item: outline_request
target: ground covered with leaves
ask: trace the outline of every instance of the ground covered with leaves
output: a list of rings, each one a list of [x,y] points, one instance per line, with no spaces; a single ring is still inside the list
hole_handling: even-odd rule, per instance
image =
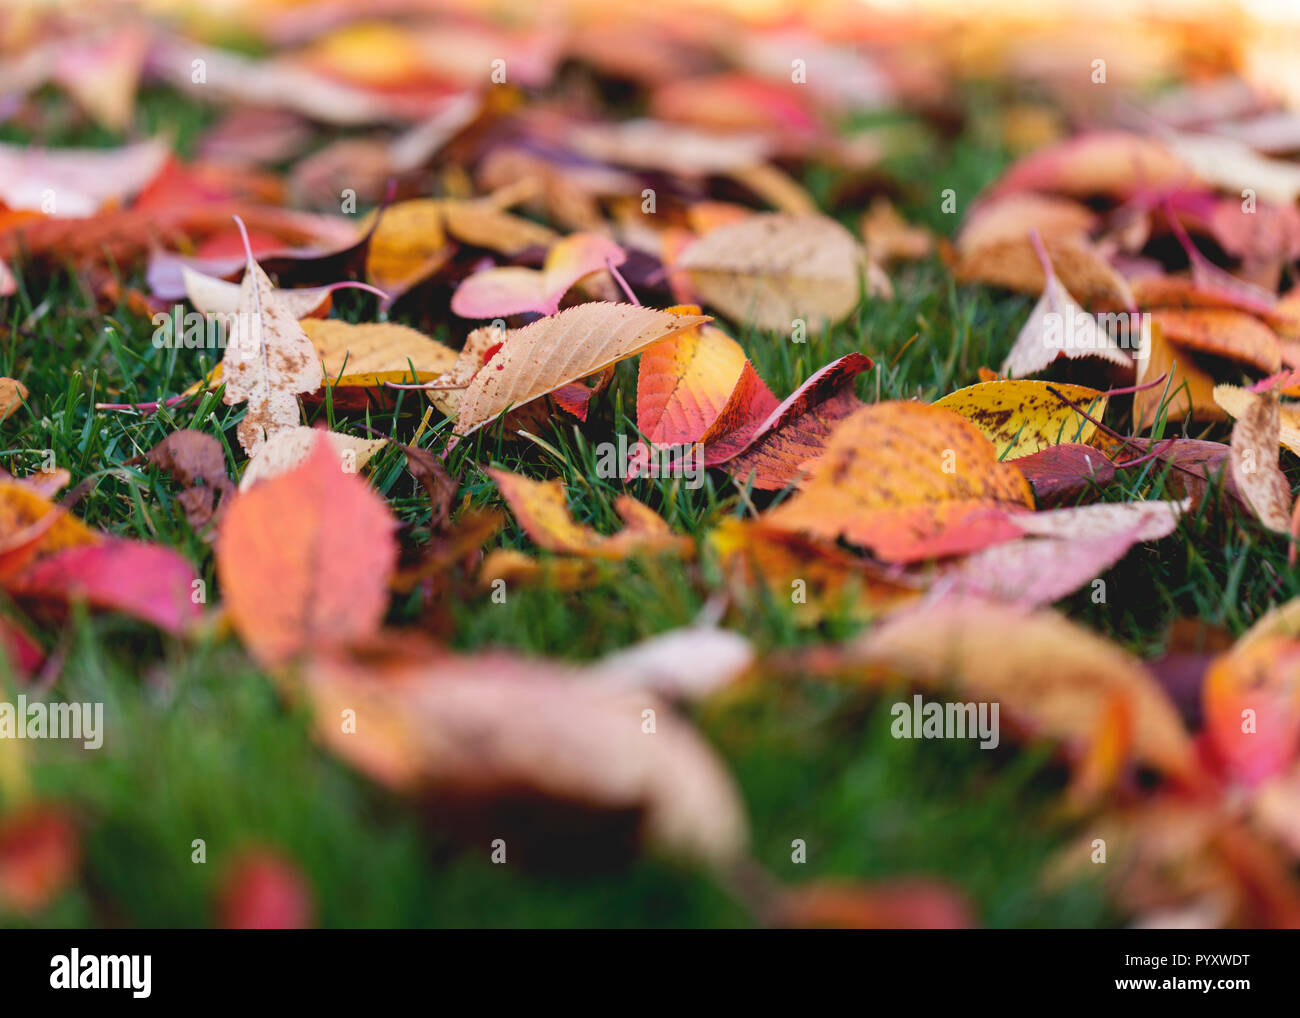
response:
[[[671,2],[653,14],[618,3],[540,11],[396,5],[383,22],[347,5],[261,3],[147,15],[140,7],[0,12],[0,432],[0,577],[4,672],[0,711],[0,922],[44,926],[927,926],[1296,925],[1300,920],[1300,575],[1295,565],[1300,231],[1300,119],[1244,71],[1265,66],[1278,40],[1253,22],[951,21],[821,3],[775,19]],[[78,737],[56,730],[56,704],[82,709]]]

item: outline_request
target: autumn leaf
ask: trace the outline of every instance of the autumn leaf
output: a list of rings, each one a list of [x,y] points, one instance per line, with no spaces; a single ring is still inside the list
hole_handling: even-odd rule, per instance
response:
[[[457,358],[454,350],[414,329],[390,322],[352,324],[336,319],[308,319],[299,323],[322,363],[325,380],[334,388],[379,386],[386,382],[421,382],[436,379],[451,368]]]
[[[67,808],[51,804],[33,803],[0,816],[0,908],[25,916],[34,915],[46,907],[74,879],[81,855],[80,836]]]
[[[979,597],[1031,608],[1049,604],[1093,582],[1126,556],[1137,543],[1157,541],[1173,532],[1186,505],[1182,503],[1153,501],[1095,505],[1016,515],[1010,521],[1027,536],[1004,542],[936,568],[928,580],[935,595]]]
[[[1086,313],[1058,280],[1046,252],[1035,233],[1031,237],[1043,267],[1046,282],[1043,293],[1018,335],[1001,368],[1002,375],[1015,379],[1038,373],[1049,366],[1058,358],[1098,357],[1130,370],[1134,365],[1133,355],[1115,345],[1115,338],[1104,331],[1098,319]],[[1124,339],[1129,342],[1138,338],[1130,336],[1126,325]]]
[[[860,353],[849,353],[815,372],[757,428],[744,449],[720,463],[739,483],[750,483],[758,490],[775,490],[799,480],[805,466],[823,452],[827,438],[838,423],[863,405],[854,392],[854,378],[872,367],[871,359]]]
[[[314,450],[320,437],[327,441],[340,461],[340,468],[349,473],[356,473],[384,446],[383,439],[365,439],[333,431],[298,426],[279,431],[259,447],[257,451],[250,459],[239,482],[239,491],[245,491],[264,480],[284,474],[306,461]]]
[[[1179,347],[1243,362],[1265,373],[1276,373],[1281,365],[1277,335],[1257,317],[1238,311],[1218,308],[1186,310],[1163,309],[1151,312],[1153,324],[1159,326],[1166,339]]]
[[[186,295],[196,310],[211,316],[230,315],[238,312],[241,289],[240,285],[199,271],[183,263],[180,267]],[[384,293],[366,284],[350,281],[343,281],[329,285],[291,289],[276,288],[275,294],[289,314],[300,321],[310,316],[327,312],[334,293],[341,289],[364,288],[384,297]]]
[[[999,380],[967,386],[937,400],[934,405],[952,411],[971,421],[993,444],[1002,459],[1014,459],[1063,443],[1087,444],[1097,430],[1096,425],[1073,407],[1077,407],[1095,419],[1100,419],[1106,407],[1106,394],[1088,387],[1031,380]]]
[[[1057,277],[1069,293],[1089,307],[1097,306],[1131,308],[1135,305],[1132,293],[1126,281],[1090,241],[1067,235],[1057,236],[1043,235],[1042,243]],[[1027,233],[1023,236],[993,241],[960,254],[952,268],[954,277],[961,283],[980,283],[1028,294],[1042,294],[1048,282],[1038,255]]]
[[[1260,522],[1275,532],[1289,535],[1292,505],[1291,486],[1279,467],[1279,409],[1276,394],[1252,395],[1233,427],[1230,443],[1229,469],[1237,490]]]
[[[1020,534],[1005,520],[1009,510],[1033,507],[1029,484],[1013,465],[998,463],[993,446],[968,420],[939,407],[896,402],[863,407],[839,422],[827,440],[825,453],[811,465],[810,475],[797,494],[763,516],[770,525],[832,539],[839,537],[873,549],[877,556],[888,561],[910,561],[971,551]]]
[[[499,349],[478,371],[459,401],[455,432],[463,437],[511,409],[568,384],[583,379],[670,336],[710,321],[705,316],[683,316],[632,305],[598,302],[576,306],[505,334]]]
[[[97,542],[100,536],[62,508],[53,504],[48,495],[37,490],[33,486],[14,479],[0,480],[0,582],[4,582],[39,556]]]
[[[334,752],[377,781],[426,800],[445,824],[467,827],[476,839],[493,830],[526,865],[566,865],[578,831],[587,831],[591,847],[615,838],[615,850],[624,852],[642,838],[663,851],[716,865],[733,863],[747,844],[745,812],[732,780],[706,743],[665,704],[643,689],[615,689],[597,680],[576,681],[565,667],[500,654],[452,655],[406,640],[352,655],[316,655],[311,664],[307,689],[316,709],[318,737]],[[359,723],[354,734],[341,734],[338,720],[343,709],[354,711]],[[566,820],[558,825],[537,822],[553,813]],[[654,737],[644,735],[641,726],[654,717]]]
[[[1215,403],[1232,418],[1241,418],[1258,405],[1259,398],[1257,394],[1241,387],[1224,384],[1213,386],[1212,396]],[[1279,400],[1277,405],[1278,419],[1278,440],[1281,446],[1300,456],[1300,407],[1293,403],[1284,403]]]
[[[20,406],[27,400],[29,394],[26,386],[20,381],[6,377],[0,377],[0,423],[5,420]]]
[[[715,326],[704,324],[680,332],[647,348],[642,352],[638,368],[636,405],[638,430],[648,442],[665,445],[677,445],[698,441],[722,412],[738,383],[747,360],[744,351],[736,341]]]
[[[196,596],[197,575],[189,561],[169,548],[127,539],[110,537],[45,555],[5,582],[6,589],[14,596],[36,604],[82,602],[101,610],[114,611],[137,617],[169,633],[180,635],[200,616],[202,600]]]
[[[316,391],[324,377],[314,348],[289,309],[282,305],[268,277],[248,252],[248,262],[241,286],[239,309],[229,330],[222,366],[225,385],[224,402],[228,405],[244,402],[250,404],[238,429],[239,442],[247,454],[252,455],[265,440],[279,430],[299,425],[300,416],[296,395]]]
[[[383,501],[355,474],[345,472],[327,440],[317,437],[315,451],[299,466],[237,495],[221,522],[216,548],[217,571],[227,611],[238,633],[261,664],[275,665],[303,651],[367,636],[377,631],[388,602],[387,585],[396,561],[395,524]]]
[[[1045,447],[1037,452],[1017,458],[1016,465],[1031,484],[1036,502],[1039,506],[1049,506],[1076,501],[1081,495],[1108,485],[1115,477],[1115,465],[1100,449],[1078,443],[1063,443]]]
[[[486,472],[495,481],[522,527],[540,548],[563,554],[614,559],[626,558],[631,554],[665,552],[687,556],[693,549],[693,541],[672,534],[666,523],[650,509],[628,495],[618,496],[615,506],[627,527],[614,536],[603,535],[574,521],[567,508],[564,485],[558,480],[538,482],[505,470],[489,467]]]
[[[30,209],[65,218],[92,216],[109,202],[120,202],[144,188],[162,168],[169,151],[169,145],[159,138],[115,149],[68,149],[28,148],[0,143],[0,202],[14,210]],[[55,203],[50,207],[50,195]]]
[[[556,312],[565,293],[584,277],[613,265],[622,265],[627,254],[614,242],[600,235],[578,233],[560,240],[549,249],[542,271],[519,267],[491,268],[468,277],[460,284],[451,300],[451,310],[465,318],[488,319],[532,312],[548,315]]]
[[[1206,674],[1203,686],[1205,728],[1213,754],[1229,776],[1253,785],[1283,772],[1300,755],[1300,641],[1281,636],[1252,641],[1217,658]]]
[[[316,907],[311,886],[299,868],[279,853],[263,849],[244,849],[227,867],[220,879],[216,906],[218,926],[223,929],[305,929],[314,926]]]
[[[920,597],[923,587],[906,576],[887,571],[872,562],[852,555],[836,544],[768,526],[762,519],[750,520],[731,518],[722,520],[706,537],[708,547],[717,558],[727,578],[729,590],[740,600],[764,596],[789,597],[795,614],[803,623],[814,624],[830,611],[844,611],[856,617],[890,609]]]
[[[1194,420],[1219,420],[1224,416],[1213,398],[1214,380],[1191,353],[1168,342],[1160,325],[1153,322],[1147,359],[1139,360],[1136,381],[1138,389],[1134,397],[1134,417],[1137,430],[1145,430],[1155,425],[1162,410],[1167,420],[1178,421],[1190,414]],[[1150,384],[1163,376],[1166,380],[1158,385]]]
[[[1001,704],[1004,719],[1021,728],[1027,736],[1047,736],[1060,742],[1078,759],[1084,759],[1096,740],[1105,738],[1111,700],[1123,703],[1133,716],[1130,755],[1176,778],[1198,781],[1200,773],[1191,741],[1171,703],[1141,663],[1114,644],[1050,611],[1025,612],[969,599],[952,599],[919,611],[905,611],[865,633],[846,649],[847,660],[857,667],[872,668],[936,689],[951,684],[967,699]]]
[[[170,434],[150,450],[145,457],[150,464],[165,471],[183,488],[178,498],[188,523],[196,532],[213,521],[222,510],[233,486],[226,472],[225,450],[219,441],[206,433],[191,429],[181,429]]]
[[[803,319],[811,329],[818,323],[837,322],[846,317],[857,304],[864,265],[863,253],[853,236],[836,222],[820,215],[758,214],[738,223],[721,226],[704,236],[681,255],[677,262],[705,302],[738,322],[751,322],[762,328],[789,331],[796,319]]]
[[[1107,130],[1089,132],[1040,149],[1020,159],[1001,176],[992,189],[995,194],[1028,191],[1054,193],[1079,198],[1095,195],[1107,195],[1121,199],[1141,190],[1188,183],[1191,179],[1191,169],[1168,146],[1133,133]]]
[[[1098,223],[1098,216],[1085,205],[1074,200],[1032,192],[1016,192],[983,198],[976,203],[964,221],[955,242],[959,256],[969,256],[983,248],[1002,242],[1024,243],[1033,231],[1046,240],[1065,239],[1086,242]]]

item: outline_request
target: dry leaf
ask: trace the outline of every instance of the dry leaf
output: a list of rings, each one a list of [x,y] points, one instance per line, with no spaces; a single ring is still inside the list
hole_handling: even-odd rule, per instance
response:
[[[1251,393],[1249,401],[1234,424],[1230,442],[1229,468],[1237,490],[1260,522],[1275,532],[1289,535],[1292,505],[1290,484],[1279,468],[1279,411],[1277,396],[1271,393],[1261,395]]]
[[[1088,387],[1032,380],[999,380],[967,386],[937,400],[934,405],[952,411],[971,421],[993,444],[1000,459],[1014,459],[1032,454],[1054,445],[1068,443],[1087,444],[1097,430],[1096,425],[1072,407],[1071,402],[1094,419],[1101,419],[1106,407],[1106,394]]]
[[[864,267],[863,253],[853,236],[839,224],[821,215],[757,214],[742,221],[714,229],[686,250],[676,262],[705,301],[738,322],[752,322],[762,328],[785,331],[793,329],[795,319],[803,319],[809,328],[842,320],[857,306]]]
[[[576,306],[505,334],[498,351],[479,370],[460,399],[455,430],[457,435],[467,435],[511,408],[519,406],[571,382],[576,382],[679,332],[702,325],[711,319],[701,316],[683,316],[636,306],[598,302]]]
[[[660,552],[688,555],[693,551],[693,542],[688,538],[673,535],[665,522],[649,508],[629,496],[618,496],[615,507],[627,525],[620,533],[612,536],[601,535],[589,527],[574,522],[567,508],[564,484],[559,480],[538,482],[505,470],[488,468],[487,473],[495,481],[522,527],[539,547],[557,553],[613,559],[622,559],[634,554]]]
[[[250,254],[241,286],[239,308],[229,330],[221,371],[226,390],[223,399],[227,406],[246,401],[249,405],[237,431],[241,446],[251,456],[271,434],[299,424],[298,394],[314,392],[323,382],[322,370],[314,348],[290,310],[283,306],[267,275]]]

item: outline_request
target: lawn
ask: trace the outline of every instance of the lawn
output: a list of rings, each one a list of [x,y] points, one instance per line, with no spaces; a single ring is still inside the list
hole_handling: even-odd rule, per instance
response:
[[[543,871],[492,863],[488,845],[461,839],[399,795],[367,780],[318,745],[307,708],[282,697],[219,618],[182,641],[126,617],[74,608],[53,627],[11,601],[5,610],[29,622],[54,660],[60,699],[103,702],[111,737],[93,754],[54,740],[18,746],[0,772],[0,797],[15,802],[30,795],[73,805],[82,842],[79,875],[36,915],[3,917],[6,925],[192,927],[214,924],[225,866],[251,847],[263,846],[293,860],[311,887],[321,927],[726,927],[755,925],[754,889],[651,852],[609,869],[584,863]],[[902,682],[882,689],[775,666],[689,710],[738,783],[752,827],[753,882],[940,878],[964,892],[980,924],[995,927],[1113,926],[1124,920],[1091,879],[1049,888],[1042,874],[1056,855],[1087,831],[1087,821],[1060,808],[1069,773],[1048,741],[1005,742],[990,753],[967,741],[917,742],[890,737],[889,705],[909,694]],[[214,366],[212,352],[153,347],[151,320],[126,302],[105,309],[69,266],[50,274],[27,273],[19,263],[17,294],[0,300],[0,374],[22,380],[31,395],[1,426],[2,465],[17,476],[33,472],[49,454],[84,490],[75,512],[91,527],[164,545],[188,558],[212,591],[220,591],[211,543],[187,524],[172,479],[140,458],[171,432],[190,427],[219,437],[236,478],[244,460],[234,433],[245,407],[224,405],[219,388],[153,412],[95,410],[96,402],[146,402],[177,396]],[[782,589],[730,600],[708,555],[690,563],[654,556],[604,563],[599,581],[572,592],[525,585],[499,604],[483,589],[461,591],[438,617],[439,635],[458,651],[503,648],[554,658],[589,660],[721,609],[723,625],[753,640],[760,662],[798,660],[793,651],[847,638],[872,624],[846,603],[809,626]],[[937,399],[1002,363],[1034,299],[981,285],[959,286],[938,253],[891,272],[894,299],[864,298],[847,318],[799,343],[739,322],[731,329],[765,382],[782,398],[830,360],[860,350],[876,363],[856,381],[861,400]],[[1242,509],[1211,499],[1188,514],[1170,538],[1137,547],[1103,578],[1109,597],[1097,604],[1087,587],[1056,605],[1065,614],[1147,660],[1163,653],[1173,620],[1189,617],[1238,635],[1270,607],[1300,595],[1300,574],[1287,565],[1287,542],[1273,539]],[[626,490],[660,513],[674,532],[700,538],[721,520],[787,497],[752,494],[715,469],[697,490],[670,479],[600,480],[594,466],[596,443],[635,430],[636,364],[625,360],[581,427],[556,416],[531,441],[505,441],[500,428],[482,428],[445,457],[462,506],[504,507],[496,486],[479,467],[493,464],[537,479],[563,478],[574,519],[607,533],[617,528],[614,500]],[[1003,97],[996,81],[971,89],[948,131],[900,113],[899,124],[921,133],[922,147],[887,158],[873,182],[909,221],[953,237],[971,200],[1014,159],[982,128]],[[358,437],[381,435],[443,453],[452,429],[415,391],[399,393],[391,410],[344,414],[328,399],[303,418]],[[215,115],[165,87],[151,86],[138,99],[136,136],[168,132],[186,157]],[[431,508],[397,448],[387,447],[366,467],[371,486],[388,501],[409,536],[427,534]],[[67,116],[66,98],[46,91],[40,128],[0,125],[0,142],[114,147],[128,138]],[[1158,459],[1120,474],[1103,501],[1165,498],[1169,470]],[[390,318],[456,345],[444,318],[415,301],[398,302]],[[350,322],[374,321],[380,311],[369,293],[337,293],[332,314]],[[396,597],[387,615],[390,625],[427,625],[418,597]],[[488,546],[534,550],[524,530],[511,513]],[[817,200],[829,202],[835,178],[813,166],[800,181]],[[1189,425],[1188,436],[1227,442],[1231,424]],[[121,293],[147,288],[140,266],[120,270]],[[22,686],[12,674],[0,698],[13,700]],[[958,210],[943,212],[940,195],[953,188]],[[206,845],[206,862],[192,861],[196,838]],[[793,861],[794,842],[806,844],[806,860]],[[852,230],[861,208],[839,214]]]

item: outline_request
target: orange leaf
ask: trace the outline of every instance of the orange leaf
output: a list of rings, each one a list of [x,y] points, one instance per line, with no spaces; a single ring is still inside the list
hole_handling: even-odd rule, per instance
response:
[[[1285,770],[1300,752],[1300,641],[1284,637],[1272,637],[1232,650],[1216,659],[1206,674],[1203,690],[1206,735],[1214,756],[1229,775],[1253,785]]]
[[[1034,506],[1028,482],[1013,465],[998,463],[993,446],[972,423],[946,409],[917,403],[891,402],[862,408],[841,421],[828,438],[825,454],[813,464],[801,492],[766,515],[768,523],[830,539],[841,537],[874,550],[878,557],[891,561],[910,561],[971,551],[1019,536],[1020,531],[1007,521],[1007,510]]]
[[[627,495],[616,499],[616,509],[627,525],[623,531],[613,536],[606,536],[575,522],[568,512],[563,483],[557,479],[542,483],[499,468],[488,468],[487,472],[497,484],[520,524],[538,546],[554,552],[608,559],[622,559],[638,552],[669,552],[686,555],[693,549],[693,543],[689,538],[673,535],[664,520],[643,504]]]
[[[320,438],[313,453],[298,468],[272,478],[235,497],[220,526],[216,549],[217,568],[227,610],[237,631],[259,661],[268,666],[323,643],[346,642],[377,631],[387,604],[387,585],[396,561],[395,524],[385,504],[356,474],[345,472],[337,454]]]

